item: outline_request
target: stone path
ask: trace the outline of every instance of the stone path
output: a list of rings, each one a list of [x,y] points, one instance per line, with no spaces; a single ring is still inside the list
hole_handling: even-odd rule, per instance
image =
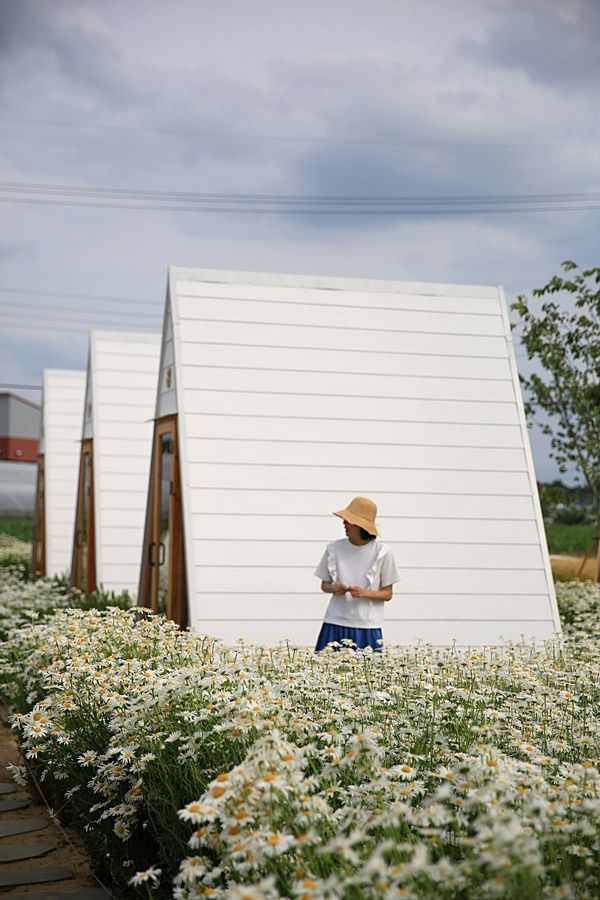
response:
[[[44,805],[27,791],[14,785],[5,766],[19,763],[19,753],[10,729],[3,721],[0,725],[0,896],[20,900],[110,900],[118,895],[100,886],[92,874],[81,838],[70,829],[59,829],[51,820]]]

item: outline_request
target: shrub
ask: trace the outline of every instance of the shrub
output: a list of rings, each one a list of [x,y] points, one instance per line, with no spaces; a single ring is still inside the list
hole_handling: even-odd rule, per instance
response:
[[[571,525],[584,524],[589,521],[589,513],[585,508],[575,506],[558,510],[555,515],[554,521],[561,524]]]

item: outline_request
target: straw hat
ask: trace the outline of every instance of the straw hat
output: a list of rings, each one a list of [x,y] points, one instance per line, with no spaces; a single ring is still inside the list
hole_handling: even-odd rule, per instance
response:
[[[346,508],[333,513],[335,515],[352,524],[357,525],[365,530],[370,534],[378,536],[379,532],[375,524],[375,520],[377,513],[377,506],[373,501],[365,497],[358,496],[351,501]]]

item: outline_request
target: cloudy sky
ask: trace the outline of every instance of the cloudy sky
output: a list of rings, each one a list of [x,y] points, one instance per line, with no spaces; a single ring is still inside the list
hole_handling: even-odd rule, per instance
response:
[[[0,381],[39,385],[43,367],[85,368],[87,326],[159,330],[167,265],[504,285],[509,300],[546,282],[568,257],[584,265],[598,265],[599,212],[589,200],[533,202],[521,209],[458,214],[331,215],[248,211],[239,200],[225,213],[216,200],[182,198],[182,194],[292,195],[296,197],[431,197],[588,194],[599,189],[600,2],[593,0],[254,0],[88,0],[0,0]],[[556,475],[541,438],[532,436],[538,478]]]

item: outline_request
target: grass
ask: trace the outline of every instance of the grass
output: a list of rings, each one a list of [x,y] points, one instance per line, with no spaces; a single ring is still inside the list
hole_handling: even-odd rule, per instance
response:
[[[551,561],[552,572],[555,581],[565,582],[578,580],[594,580],[596,571],[596,545],[591,543],[598,526],[582,524],[570,525],[558,523],[546,523],[545,528],[549,551],[554,557]],[[589,556],[580,574],[581,565],[586,551]]]
[[[24,517],[0,516],[0,534],[5,534],[23,541],[31,542],[33,539],[33,519]]]
[[[572,525],[557,523],[545,523],[545,530],[550,554],[584,555],[590,544],[597,530],[597,526],[590,524],[580,524]]]

